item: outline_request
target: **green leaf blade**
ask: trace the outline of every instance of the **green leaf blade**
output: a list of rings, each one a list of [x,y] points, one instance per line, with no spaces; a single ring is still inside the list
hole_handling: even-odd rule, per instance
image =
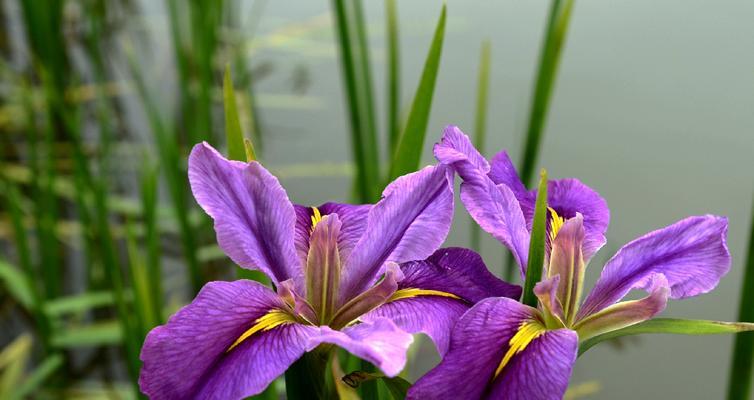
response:
[[[238,111],[234,89],[229,65],[226,65],[223,80],[223,94],[225,118],[225,126],[228,155],[229,159],[240,161],[245,161],[247,157],[247,151],[241,126]],[[251,158],[257,159],[252,146],[250,149]]]
[[[543,267],[545,256],[545,243],[547,216],[547,174],[544,168],[541,172],[536,201],[531,236],[525,281],[522,303],[526,304],[532,307],[537,307],[537,298],[534,293],[534,286],[541,280]]]
[[[418,169],[421,157],[423,145],[425,139],[436,81],[440,63],[444,38],[446,15],[446,6],[443,5],[431,45],[429,50],[406,124],[393,157],[390,170],[390,180],[414,171]]]

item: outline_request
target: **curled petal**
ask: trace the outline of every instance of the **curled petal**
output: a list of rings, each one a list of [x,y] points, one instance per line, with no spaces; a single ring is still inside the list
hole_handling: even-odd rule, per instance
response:
[[[276,178],[257,162],[243,163],[226,159],[207,143],[201,143],[194,147],[189,157],[189,179],[194,196],[203,209],[213,218],[219,246],[235,262],[242,267],[261,270],[276,283],[292,278],[298,282],[302,280],[303,270],[296,254],[293,240],[296,214],[287,194]]]
[[[241,398],[259,393],[304,353],[310,335],[318,333],[318,328],[308,327],[294,323],[283,324],[266,331],[259,331],[234,346],[235,342],[260,318],[272,310],[283,309],[285,305],[280,297],[269,289],[254,281],[239,280],[234,282],[211,282],[205,285],[193,302],[181,309],[164,325],[155,328],[148,334],[141,352],[141,359],[144,363],[140,374],[139,383],[141,390],[152,399],[199,398]]]
[[[444,130],[441,142],[435,145],[433,151],[435,156],[442,164],[451,165],[464,170],[468,174],[476,173],[486,175],[490,170],[490,166],[487,161],[478,151],[473,145],[467,136],[456,126],[452,125],[448,125]]]
[[[652,274],[659,273],[666,277],[670,290],[670,298],[683,298],[698,295],[712,290],[730,267],[730,255],[727,248],[726,240],[728,223],[726,218],[711,215],[689,217],[669,226],[649,233],[629,243],[619,250],[606,264],[600,277],[579,311],[578,318],[600,311],[621,299],[632,289],[651,290]]]
[[[577,322],[574,327],[582,341],[601,334],[633,325],[647,320],[664,310],[670,293],[670,289],[666,278],[661,274],[653,274],[650,279],[651,285],[650,294],[642,299],[622,302],[609,306],[598,312],[587,316],[582,320]]]
[[[434,252],[441,244],[449,232],[453,209],[453,193],[448,169],[444,165],[426,167],[417,172],[400,177],[393,182],[384,190],[382,199],[369,210],[366,230],[354,248],[344,268],[340,299],[344,302],[371,286],[379,276],[386,262],[394,262],[398,263],[425,258]]]
[[[322,343],[331,343],[343,348],[352,354],[370,362],[379,368],[386,375],[392,377],[397,375],[404,368],[406,361],[406,353],[409,346],[413,341],[413,337],[400,329],[391,321],[385,318],[380,318],[367,322],[363,322],[339,331],[333,330],[326,326],[320,327],[322,333],[317,337],[311,339],[308,346],[310,351]]]

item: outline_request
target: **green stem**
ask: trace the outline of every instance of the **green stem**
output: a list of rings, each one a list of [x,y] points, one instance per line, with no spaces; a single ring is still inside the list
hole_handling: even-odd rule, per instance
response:
[[[311,352],[305,354],[298,360],[285,372],[286,394],[288,400],[303,400],[320,399],[324,400],[334,398],[328,392],[326,381],[327,364],[331,353],[331,351],[321,347]]]

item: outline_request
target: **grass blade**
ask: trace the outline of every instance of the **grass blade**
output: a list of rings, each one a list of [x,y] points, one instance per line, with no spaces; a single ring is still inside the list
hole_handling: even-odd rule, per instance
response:
[[[340,56],[345,82],[352,140],[352,149],[357,172],[354,178],[356,191],[361,202],[370,202],[379,198],[381,186],[379,167],[379,155],[373,106],[371,77],[369,73],[368,50],[366,46],[365,30],[361,13],[360,0],[333,0],[333,6],[337,34],[339,41]]]
[[[489,40],[485,40],[482,44],[480,55],[478,78],[477,97],[475,121],[474,132],[474,145],[481,154],[485,153],[486,130],[486,126],[488,103],[490,63],[491,52]],[[472,219],[471,224],[471,248],[478,253],[480,251],[481,233],[481,228]]]
[[[225,129],[228,155],[229,159],[240,161],[245,161],[247,157],[247,150],[240,122],[234,89],[229,65],[226,65],[223,81],[223,93],[225,117]],[[247,149],[253,159],[257,159],[252,145]]]
[[[388,104],[387,111],[387,125],[390,153],[393,154],[396,150],[400,134],[400,56],[397,8],[395,0],[386,0],[386,17],[388,54],[387,61],[387,100]]]
[[[533,307],[537,307],[537,298],[534,293],[534,287],[541,279],[542,272],[545,256],[545,245],[546,227],[547,219],[546,215],[547,207],[547,174],[544,168],[541,172],[536,201],[530,242],[528,259],[522,303],[526,304]]]
[[[158,192],[158,170],[157,166],[151,166],[149,162],[144,162],[146,166],[141,173],[141,199],[147,251],[146,263],[148,270],[149,278],[148,283],[152,301],[153,311],[157,324],[164,321],[162,313],[163,305],[162,271],[160,258],[161,253],[158,220],[157,218]]]
[[[541,50],[539,63],[526,134],[523,157],[520,170],[522,180],[527,187],[530,183],[536,163],[549,106],[551,96],[558,68],[562,48],[567,32],[574,0],[552,0],[549,19]]]
[[[64,357],[60,354],[53,354],[45,359],[17,389],[10,397],[12,400],[25,398],[32,393],[59,368],[64,365]]]
[[[736,336],[734,344],[728,387],[728,399],[750,399],[752,372],[752,367],[754,363],[754,332],[746,332]],[[741,297],[739,307],[738,320],[744,322],[754,322],[754,286],[754,204],[753,202],[750,228],[748,254],[742,284]]]
[[[420,80],[405,127],[392,160],[390,171],[390,180],[418,169],[420,161],[429,118],[434,90],[443,46],[446,16],[446,6],[443,5]]]
[[[600,342],[625,336],[650,333],[659,334],[701,335],[724,334],[754,331],[754,324],[750,323],[736,322],[727,322],[704,320],[695,320],[664,318],[657,318],[624,328],[603,334],[587,339],[580,344],[579,351],[579,356]]]

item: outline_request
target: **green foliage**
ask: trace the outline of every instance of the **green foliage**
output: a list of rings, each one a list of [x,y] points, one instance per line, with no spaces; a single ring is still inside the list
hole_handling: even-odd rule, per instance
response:
[[[543,267],[545,259],[545,244],[547,217],[547,172],[543,169],[540,174],[540,179],[535,206],[528,257],[522,303],[526,304],[532,307],[537,307],[537,298],[534,293],[534,286],[541,280]]]

